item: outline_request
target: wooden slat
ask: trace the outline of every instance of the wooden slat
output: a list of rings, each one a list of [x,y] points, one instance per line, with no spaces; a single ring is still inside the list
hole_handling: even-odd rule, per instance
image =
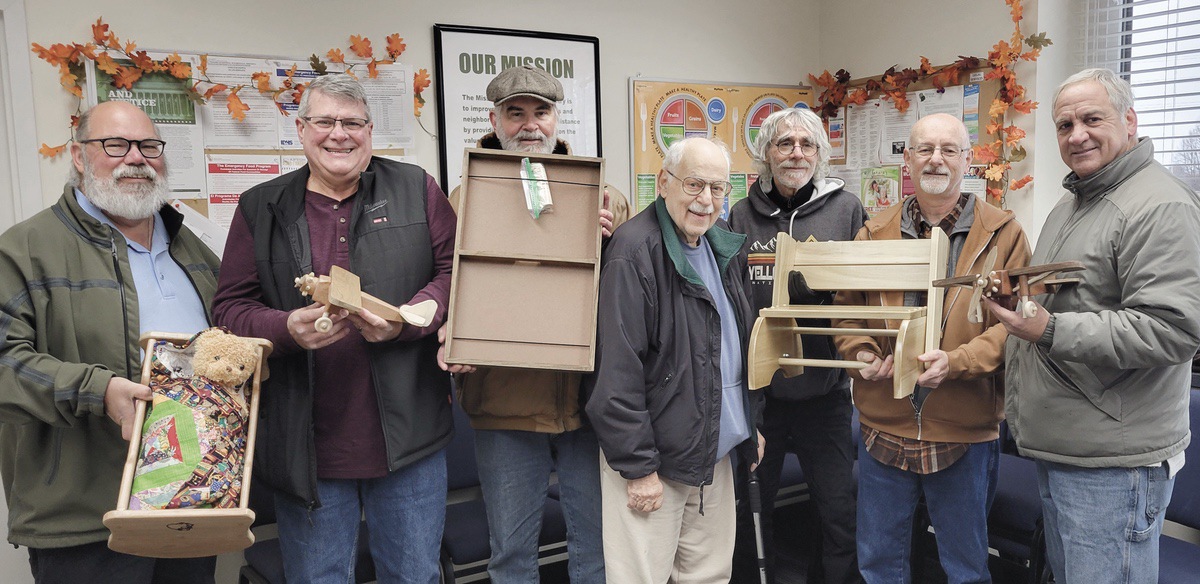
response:
[[[859,361],[840,360],[808,359],[781,358],[778,361],[780,365],[803,366],[827,368],[865,369],[869,364]]]
[[[803,334],[822,335],[858,335],[871,336],[894,337],[898,336],[898,330],[892,329],[876,329],[866,328],[862,329],[854,328],[814,327],[800,327],[799,326],[788,329],[792,332]]]
[[[868,265],[925,264],[929,263],[929,243],[924,240],[889,240],[885,241],[820,242],[805,242],[795,248],[793,258],[784,264],[831,265],[853,264]]]
[[[804,264],[794,265],[790,270],[799,271],[804,274],[807,285],[814,290],[865,290],[869,291],[894,290],[927,290],[930,286],[928,263],[918,264],[875,265],[856,263],[839,265],[826,265]]]
[[[839,306],[801,306],[770,307],[760,310],[760,316],[775,318],[819,318],[842,319],[911,319],[926,314],[926,309],[922,307]]]

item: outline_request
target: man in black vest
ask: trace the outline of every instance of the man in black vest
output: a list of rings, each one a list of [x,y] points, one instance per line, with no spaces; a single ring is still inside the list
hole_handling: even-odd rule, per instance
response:
[[[316,79],[303,94],[296,122],[308,165],[244,192],[231,226],[213,311],[215,320],[238,334],[266,338],[274,343],[270,378],[263,384],[255,478],[273,486],[286,579],[311,583],[352,581],[359,520],[365,514],[378,580],[428,583],[436,581],[446,493],[445,446],[452,436],[449,375],[438,368],[436,334],[446,315],[455,235],[455,214],[434,179],[418,167],[372,156],[370,112],[362,85],[347,75],[329,75]],[[332,314],[333,327],[320,333],[313,326],[325,311],[320,304],[308,304],[292,284],[296,276],[308,273],[327,274],[334,264],[358,274],[363,291],[398,306],[434,299],[439,307],[429,327],[421,328],[386,321],[368,311]]]

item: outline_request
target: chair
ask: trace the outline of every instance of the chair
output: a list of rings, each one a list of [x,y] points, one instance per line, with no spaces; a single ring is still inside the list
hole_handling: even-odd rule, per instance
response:
[[[1200,390],[1193,389],[1190,393],[1190,426],[1193,432],[1191,442],[1187,448],[1185,465],[1176,475],[1172,496],[1165,515],[1167,523],[1164,527],[1164,534],[1160,539],[1160,564],[1159,581],[1163,584],[1196,582],[1196,574],[1200,573],[1200,441],[1195,433],[1200,429]]]
[[[939,228],[930,239],[835,242],[797,242],[784,232],[777,236],[772,307],[761,309],[750,339],[749,385],[752,390],[767,386],[775,372],[781,368],[788,378],[802,373],[805,366],[861,369],[867,365],[855,360],[815,359],[803,357],[799,335],[865,335],[896,338],[895,351],[894,397],[910,395],[923,368],[916,358],[918,354],[939,348],[942,305],[944,289],[932,286],[932,282],[945,276],[948,253],[948,238]],[[788,285],[791,272],[800,272],[812,291],[925,291],[927,301],[925,306],[816,306],[791,303]],[[796,319],[861,319],[899,321],[898,327],[875,329],[838,328],[831,326],[798,326]]]

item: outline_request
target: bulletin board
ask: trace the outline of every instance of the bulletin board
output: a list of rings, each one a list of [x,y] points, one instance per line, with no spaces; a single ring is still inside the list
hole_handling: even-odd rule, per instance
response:
[[[907,96],[909,107],[905,113],[900,113],[891,100],[881,100],[875,94],[863,105],[846,105],[827,121],[831,144],[830,175],[846,181],[845,189],[858,195],[868,213],[872,216],[902,201],[914,192],[913,182],[904,167],[903,153],[912,125],[921,117],[935,113],[947,113],[962,119],[970,134],[972,146],[992,141],[986,132],[989,106],[1000,92],[1000,80],[984,80],[987,67],[962,74],[962,84],[949,86],[940,91],[927,79],[909,84]],[[986,181],[983,177],[984,166],[972,166],[964,180],[962,192],[973,192],[985,198]],[[851,88],[863,86],[867,79],[851,81]]]
[[[745,197],[749,187],[757,178],[748,149],[757,136],[760,125],[771,113],[791,107],[811,107],[814,95],[812,88],[804,86],[741,84],[718,82],[697,82],[630,77],[631,160],[632,176],[631,190],[638,211],[652,204],[656,195],[655,181],[667,149],[673,142],[687,137],[700,136],[722,140],[729,150],[732,161],[730,181],[733,185],[732,193],[725,201],[721,217],[726,217],[732,205]]]
[[[109,75],[96,69],[92,60],[86,63],[85,103],[89,105],[112,100],[127,101],[143,109],[156,124],[166,144],[165,153],[173,207],[182,212],[190,228],[220,256],[241,192],[307,164],[297,133],[296,122],[297,108],[290,90],[276,99],[250,85],[251,75],[260,72],[268,73],[273,87],[279,87],[290,72],[294,82],[309,83],[318,76],[308,60],[251,56],[207,54],[207,76],[212,82],[234,87],[244,84],[237,96],[249,107],[242,120],[234,120],[228,112],[228,96],[221,92],[202,104],[187,92],[181,81],[165,73],[145,74],[128,91],[114,86]],[[372,142],[375,155],[398,159],[414,144],[416,121],[410,83],[414,75],[411,66],[396,63],[379,65],[377,78],[368,78],[364,70],[358,77],[365,89],[373,123]],[[195,70],[200,61],[200,54],[179,54]],[[344,69],[348,64],[327,63],[330,74]],[[169,52],[148,52],[152,59],[163,59]]]

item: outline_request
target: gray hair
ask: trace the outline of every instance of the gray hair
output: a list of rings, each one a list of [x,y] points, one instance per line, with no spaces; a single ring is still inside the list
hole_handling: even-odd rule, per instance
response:
[[[762,124],[756,140],[749,148],[754,167],[759,175],[759,183],[766,191],[772,183],[772,173],[768,155],[768,150],[780,134],[789,130],[800,129],[808,133],[812,142],[818,147],[817,158],[812,180],[820,180],[828,176],[831,148],[825,127],[819,116],[809,108],[790,108],[775,112],[766,118]]]
[[[318,92],[341,101],[348,101],[362,104],[367,121],[371,120],[370,108],[364,88],[359,81],[349,75],[336,73],[320,76],[307,85],[301,96],[297,114],[300,118],[307,117],[310,106],[310,93]]]
[[[1123,116],[1134,106],[1134,98],[1130,84],[1111,70],[1104,68],[1090,68],[1081,71],[1069,77],[1059,85],[1055,92],[1052,103],[1056,105],[1060,95],[1064,89],[1072,85],[1088,81],[1096,82],[1103,87],[1109,98],[1110,102],[1119,115]]]
[[[722,153],[729,168],[733,168],[729,151],[723,142],[717,139],[712,139],[704,137],[689,137],[672,143],[665,153],[662,168],[672,172],[677,172],[687,146],[697,141],[702,141],[709,142],[717,146]]]

